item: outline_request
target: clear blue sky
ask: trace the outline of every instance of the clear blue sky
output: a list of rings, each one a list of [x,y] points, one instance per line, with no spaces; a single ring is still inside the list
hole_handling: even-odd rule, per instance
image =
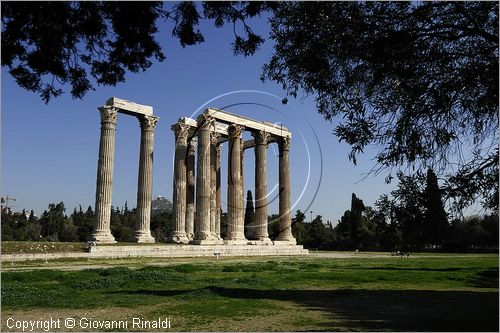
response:
[[[113,96],[152,106],[155,114],[160,117],[155,133],[155,151],[153,173],[153,194],[172,198],[174,136],[169,127],[180,117],[191,115],[203,105],[220,108],[237,103],[252,103],[263,104],[278,111],[256,105],[230,107],[228,111],[271,122],[281,122],[293,132],[291,159],[292,200],[295,210],[299,209],[307,213],[308,221],[312,210],[314,215],[322,215],[324,221],[336,222],[350,205],[351,193],[355,193],[368,205],[372,205],[380,194],[389,192],[395,185],[385,185],[384,176],[371,177],[359,182],[372,167],[373,152],[367,151],[355,167],[347,158],[349,148],[332,134],[334,125],[325,121],[316,111],[313,96],[297,99],[289,98],[289,104],[285,106],[279,102],[284,95],[282,88],[272,82],[262,83],[259,79],[262,65],[270,58],[273,44],[269,39],[253,57],[233,56],[230,45],[233,39],[232,28],[215,29],[207,22],[200,26],[206,40],[203,44],[182,48],[177,40],[170,37],[171,26],[162,24],[158,36],[167,58],[163,63],[156,63],[145,73],[127,74],[126,82],[114,87],[96,87],[81,100],[73,100],[65,87],[65,94],[45,105],[39,96],[19,88],[6,71],[2,68],[2,121],[1,125],[2,171],[1,193],[18,199],[12,205],[14,210],[33,209],[39,216],[49,204],[64,201],[69,215],[80,203],[85,209],[89,204],[94,208],[100,124],[98,108]],[[122,207],[127,200],[129,207],[135,207],[136,199],[140,130],[137,118],[119,114],[117,125],[113,198],[113,205]],[[275,155],[276,149],[273,144],[268,150],[268,191],[275,194],[278,177],[278,159]],[[254,155],[252,149],[245,152],[245,190],[253,190]],[[250,21],[255,31],[267,38],[267,26],[264,19]],[[226,190],[227,159],[222,160],[223,194]],[[277,212],[277,200],[271,204],[270,213]]]

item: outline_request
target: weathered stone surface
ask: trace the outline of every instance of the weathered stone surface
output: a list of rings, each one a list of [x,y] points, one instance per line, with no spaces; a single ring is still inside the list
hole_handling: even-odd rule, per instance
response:
[[[119,112],[128,114],[136,116],[136,115],[140,115],[153,116],[153,107],[139,104],[126,100],[115,97],[112,97],[106,101],[106,105],[116,108]]]
[[[236,245],[240,246],[250,244],[272,247],[273,243],[268,236],[267,205],[267,172],[266,149],[269,143],[278,142],[280,149],[279,172],[280,195],[279,200],[280,213],[279,224],[280,231],[275,242],[279,247],[292,245],[296,243],[291,232],[291,209],[289,156],[291,132],[280,124],[275,124],[258,121],[224,111],[208,108],[195,120],[186,117],[180,118],[178,122],[187,125],[189,134],[198,138],[198,150],[195,192],[196,196],[196,209],[194,215],[194,239],[191,244],[215,244],[220,238],[220,149],[222,143],[229,141],[228,176],[228,205],[227,210],[228,224],[224,242],[228,246]],[[255,148],[255,181],[256,219],[255,234],[250,241],[245,238],[244,227],[244,149]],[[243,141],[241,133],[244,129],[252,132],[254,140]],[[185,217],[185,222],[193,215],[191,210],[187,209]],[[194,165],[191,171],[187,170],[187,179],[194,173]],[[190,234],[187,221],[184,229]]]
[[[188,124],[178,123],[171,127],[175,133],[176,141],[176,146],[174,160],[174,174],[173,195],[174,217],[174,223],[173,228],[168,240],[170,242],[187,244],[189,240],[186,234],[185,217],[186,219],[186,183],[187,171],[186,167],[187,147],[187,139],[189,128]]]
[[[232,124],[239,125],[244,127],[248,130],[264,131],[274,136],[281,137],[291,137],[291,132],[285,127],[280,124],[275,124],[261,121],[257,121],[240,115],[230,113],[230,112],[218,110],[213,108],[208,108],[203,113],[212,118],[223,123],[230,124],[229,126]]]
[[[196,138],[192,138],[188,144],[188,150],[186,163],[187,171],[187,178],[186,201],[186,234],[190,242],[194,239],[194,229],[195,207],[195,181],[196,183],[195,174],[195,156]]]
[[[110,221],[112,198],[112,189],[114,162],[114,157],[115,135],[117,115],[118,110],[113,107],[106,106],[99,108],[101,119],[101,132],[99,150],[99,155],[97,172],[96,199],[95,207],[97,224],[95,229],[90,239],[100,243],[112,243],[116,242],[110,230]]]
[[[221,174],[220,170],[221,166],[221,146],[219,143],[216,147],[216,196],[215,219],[215,233],[219,240],[222,240],[220,229],[221,225],[220,217],[221,213]]]
[[[221,256],[271,256],[276,255],[280,256],[295,255],[309,255],[308,250],[303,249],[302,245],[263,246],[255,245],[186,245],[174,244],[170,245],[166,245],[134,246],[97,246],[91,247],[90,252],[86,254],[92,256],[119,257],[132,257],[136,256],[151,257],[214,257],[214,252],[219,252]]]
[[[291,207],[290,184],[290,168],[289,155],[291,143],[291,139],[286,137],[282,137],[279,143],[279,196],[279,234],[276,241],[281,242],[287,242],[291,244],[296,244],[296,241],[292,234],[291,227]]]
[[[268,235],[268,212],[267,189],[267,168],[266,153],[268,141],[270,137],[269,133],[262,131],[252,133],[256,145],[255,148],[255,238],[259,241],[265,244],[272,244],[272,243]]]
[[[137,204],[137,212],[138,224],[136,227],[135,238],[138,243],[154,243],[155,239],[151,236],[150,226],[152,191],[153,150],[154,146],[154,129],[160,117],[152,116],[143,116],[139,118],[141,130],[141,137],[138,181]]]
[[[241,159],[241,133],[244,128],[239,125],[231,125],[228,130],[229,135],[228,180],[228,195],[227,234],[224,240],[226,244],[246,244],[247,241],[244,235],[244,222],[243,218],[244,214],[244,199],[242,194]]]
[[[205,244],[215,244],[218,240],[214,238],[211,232],[210,223],[211,192],[210,145],[210,134],[214,127],[214,119],[203,114],[198,119],[198,145],[196,185],[196,202],[195,225],[195,237],[192,243],[200,245]]]
[[[219,147],[218,141],[220,134],[215,132],[211,132],[210,137],[211,141],[210,150],[211,150],[210,157],[210,220],[210,229],[211,235],[214,241],[221,243],[222,239],[220,236],[220,213],[217,209],[217,180],[218,169],[218,163],[220,166],[220,153],[218,153]]]

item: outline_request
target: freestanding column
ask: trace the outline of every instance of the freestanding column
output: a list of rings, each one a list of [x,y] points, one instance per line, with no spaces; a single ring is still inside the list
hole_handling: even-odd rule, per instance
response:
[[[194,228],[195,206],[195,153],[196,139],[192,138],[188,144],[188,150],[186,163],[187,167],[187,179],[186,202],[186,235],[191,242],[194,238]]]
[[[210,151],[210,174],[211,172],[210,181],[211,194],[210,201],[210,229],[212,238],[220,243],[221,243],[220,232],[220,226],[219,228],[219,232],[217,232],[217,216],[220,216],[220,212],[217,212],[217,162],[218,156],[217,152],[219,144],[218,142],[220,134],[213,131],[210,135],[211,140]],[[220,217],[219,220],[220,223]]]
[[[221,208],[221,176],[220,172],[221,150],[221,146],[220,144],[216,146],[216,206],[215,213],[216,211],[215,218],[215,232],[219,240],[222,240],[220,229],[220,225],[221,221],[220,222]]]
[[[252,132],[255,144],[255,223],[254,227],[255,236],[259,243],[269,244],[273,245],[268,235],[268,211],[267,188],[267,162],[266,158],[267,142],[270,135],[264,131]]]
[[[214,119],[203,113],[198,119],[198,142],[196,194],[195,232],[195,239],[193,240],[193,244],[214,244],[215,242],[211,234],[210,223],[210,213],[211,185],[210,181],[211,177],[210,162],[210,133],[214,126]]]
[[[244,235],[244,221],[243,217],[244,205],[244,199],[242,195],[241,184],[242,186],[241,171],[241,142],[240,137],[244,126],[233,124],[228,127],[229,145],[228,170],[228,200],[227,235],[224,241],[227,244],[247,244],[247,241]]]
[[[143,115],[145,116],[139,116],[141,131],[140,157],[139,162],[138,184],[137,201],[137,218],[138,220],[135,233],[135,238],[138,243],[154,243],[155,241],[151,234],[150,227],[151,201],[152,197],[152,176],[153,158],[154,136],[154,129],[160,117]]]
[[[286,244],[296,244],[296,241],[292,234],[291,227],[291,207],[290,184],[290,171],[289,154],[291,143],[291,139],[283,136],[279,142],[279,216],[279,234],[275,241],[275,244],[285,243]]]
[[[186,168],[187,146],[187,138],[189,129],[189,125],[181,123],[178,123],[171,127],[174,131],[176,136],[176,145],[174,161],[174,176],[173,199],[174,221],[173,229],[169,238],[169,242],[186,244],[190,241],[186,235],[185,219],[186,217],[186,176],[187,172]]]
[[[99,151],[99,156],[97,172],[96,201],[95,207],[97,223],[91,238],[97,242],[102,243],[114,243],[116,242],[110,230],[110,220],[112,197],[112,184],[114,161],[114,156],[115,134],[117,115],[118,109],[107,106],[99,108],[101,119],[101,129]]]

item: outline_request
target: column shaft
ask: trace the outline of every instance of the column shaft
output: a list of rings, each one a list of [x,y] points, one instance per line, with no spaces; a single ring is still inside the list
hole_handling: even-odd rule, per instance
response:
[[[291,142],[290,138],[283,137],[279,143],[279,189],[280,187],[279,196],[279,234],[274,244],[281,242],[289,244],[296,244],[295,238],[293,237],[291,229],[291,207],[290,184],[290,170],[289,155]]]
[[[194,244],[213,244],[214,240],[211,234],[210,224],[211,192],[210,144],[210,133],[214,126],[214,119],[203,113],[198,119],[198,142],[196,194],[195,232]]]
[[[186,232],[185,220],[186,216],[186,179],[187,171],[186,167],[187,147],[187,139],[189,128],[188,124],[178,123],[171,127],[173,129],[176,135],[176,144],[174,160],[173,202],[174,218],[174,223],[172,231],[169,238],[169,242],[187,244],[189,241]]]
[[[211,133],[210,158],[210,181],[211,193],[210,202],[210,229],[213,240],[221,241],[220,234],[220,227],[218,228],[216,227],[219,219],[219,223],[221,218],[217,219],[217,216],[220,215],[217,211],[217,164],[218,154],[217,152],[219,144],[218,141],[221,134],[215,132]],[[216,230],[219,229],[219,231]]]
[[[271,244],[268,234],[268,211],[267,188],[267,160],[266,158],[267,142],[270,135],[264,131],[253,132],[255,147],[255,226],[254,224],[255,232],[255,238],[262,243]]]
[[[219,144],[216,148],[216,198],[215,221],[215,232],[218,238],[218,239],[222,240],[220,228],[221,227],[220,223],[221,223],[220,219],[221,215],[221,175],[220,171],[221,159],[221,145]]]
[[[240,138],[240,177],[241,181],[239,189],[240,191],[240,199],[242,202],[242,209],[239,210],[239,214],[241,214],[241,218],[243,226],[243,232],[244,234],[245,222],[245,207],[246,199],[244,187],[245,186],[244,177],[244,142],[243,138]]]
[[[244,222],[243,218],[244,204],[244,199],[242,195],[241,160],[241,143],[240,136],[244,126],[232,124],[228,127],[229,143],[228,172],[228,198],[227,235],[224,241],[229,244],[246,244],[247,242],[244,235]]]
[[[151,234],[150,227],[152,188],[153,153],[154,145],[154,129],[159,119],[157,116],[143,116],[139,118],[141,129],[141,137],[138,181],[137,204],[137,215],[138,223],[136,227],[135,236],[136,241],[140,243],[154,243],[155,241]]]
[[[187,161],[186,160],[187,168],[187,179],[186,202],[186,235],[190,241],[194,239],[194,228],[195,206],[195,147],[196,143],[194,138],[189,142],[188,146]]]
[[[95,210],[97,223],[91,238],[100,243],[114,243],[116,242],[110,230],[110,221],[112,198],[112,186],[114,162],[114,157],[115,135],[117,115],[118,109],[106,106],[99,108],[101,119],[101,127],[98,164],[97,173],[96,196]]]

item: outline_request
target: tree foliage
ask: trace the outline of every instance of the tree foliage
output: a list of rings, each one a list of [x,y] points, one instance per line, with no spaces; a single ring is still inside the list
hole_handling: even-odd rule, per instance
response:
[[[39,93],[46,103],[53,97],[59,96],[63,92],[59,85],[70,84],[72,97],[82,98],[92,87],[88,74],[92,75],[98,84],[114,85],[125,80],[126,71],[136,72],[150,68],[152,57],[162,61],[165,57],[153,35],[157,32],[156,21],[160,15],[158,11],[162,3],[140,2],[131,3],[109,2],[6,2],[2,4],[2,66],[9,66],[9,72],[20,86],[28,90]]]
[[[392,192],[391,196],[382,195],[375,204],[376,208],[364,205],[360,221],[352,220],[351,208],[358,212],[361,207],[362,200],[355,195],[350,209],[345,212],[338,224],[334,228],[330,221],[323,222],[322,216],[318,215],[312,221],[306,222],[305,214],[298,210],[292,220],[292,232],[298,243],[310,249],[335,250],[353,250],[358,249],[362,251],[383,250],[383,251],[436,250],[432,245],[441,244],[440,248],[449,251],[498,251],[498,215],[473,216],[452,220],[447,233],[443,235],[439,242],[424,240],[425,245],[420,247],[413,244],[412,230],[404,226],[414,221],[403,221],[409,214],[397,214],[397,210],[404,210],[403,201],[397,201]],[[88,241],[96,222],[95,215],[90,205],[84,213],[81,206],[68,216],[65,214],[64,203],[51,204],[39,219],[33,212],[14,212],[4,207],[1,212],[1,241],[7,241]],[[121,209],[113,207],[111,217],[111,230],[116,240],[122,242],[133,242],[135,229],[137,223],[136,208],[130,209],[126,206]],[[172,211],[152,211],[150,230],[157,242],[165,242],[174,222]],[[274,240],[279,233],[277,220],[278,214],[269,215],[269,221],[276,221],[269,224],[269,235]],[[221,215],[221,229],[224,238],[227,225],[227,213]],[[351,238],[354,224],[356,228],[355,239]],[[425,228],[426,224],[420,225]]]
[[[369,146],[377,147],[375,173],[388,169],[411,168],[422,171],[430,167],[445,178],[444,194],[455,201],[458,210],[481,198],[486,209],[498,211],[498,110],[498,44],[498,2],[251,2],[133,2],[2,2],[2,63],[21,87],[40,94],[45,102],[61,94],[63,85],[70,85],[72,97],[81,98],[93,87],[92,78],[97,84],[112,85],[124,81],[127,71],[136,72],[148,69],[154,60],[162,61],[165,57],[155,36],[160,23],[169,22],[173,24],[172,35],[183,46],[198,44],[205,40],[198,26],[202,20],[212,21],[217,28],[231,24],[235,35],[232,47],[235,54],[252,55],[265,40],[253,32],[246,20],[266,12],[270,14],[270,37],[275,43],[273,55],[264,66],[262,78],[280,83],[288,95],[295,96],[302,93],[314,95],[318,111],[328,120],[337,121],[334,133],[353,148],[348,156],[355,164],[357,156]],[[394,178],[390,172],[386,180]]]
[[[276,42],[273,56],[264,68],[263,78],[281,83],[289,95],[296,96],[302,91],[306,94],[314,94],[318,111],[328,120],[340,120],[335,129],[335,135],[353,147],[349,156],[356,164],[356,156],[371,144],[378,148],[376,172],[385,168],[412,166],[419,170],[425,170],[430,167],[445,174],[450,173],[447,187],[449,196],[457,198],[460,207],[468,205],[479,196],[485,197],[488,208],[498,207],[498,2],[286,2],[277,7],[271,20],[271,38]]]
[[[178,39],[182,46],[198,44],[204,41],[203,34],[196,28],[201,19],[213,20],[216,26],[220,27],[227,23],[232,23],[235,33],[234,54],[252,55],[263,41],[262,37],[255,35],[244,19],[257,15],[269,6],[261,2],[238,3],[222,2],[205,2],[199,5],[192,2],[171,3],[167,2],[113,2],[99,1],[93,2],[67,1],[65,2],[2,2],[2,66],[6,66],[18,85],[25,89],[39,94],[46,103],[63,93],[62,87],[69,84],[73,98],[82,98],[89,90],[94,89],[92,77],[98,85],[115,85],[124,81],[127,70],[135,73],[150,68],[154,60],[163,61],[165,56],[155,36],[160,22],[166,21],[173,24],[172,36]],[[236,34],[237,23],[242,23],[244,34]]]

